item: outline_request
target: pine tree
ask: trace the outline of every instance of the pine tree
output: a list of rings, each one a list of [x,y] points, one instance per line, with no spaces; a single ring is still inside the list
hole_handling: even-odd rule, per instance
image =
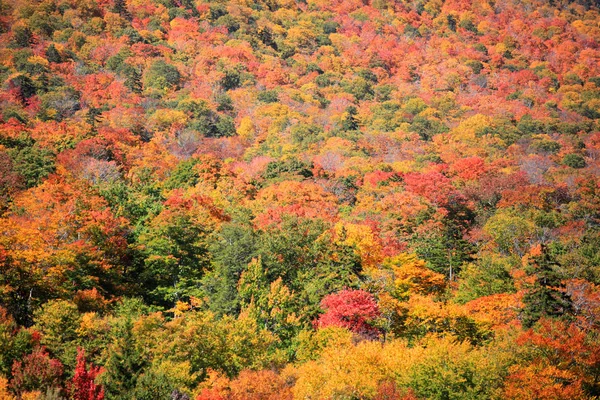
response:
[[[131,21],[133,19],[131,14],[128,10],[127,8],[126,1],[124,0],[114,0],[113,12],[118,13],[119,15],[127,20]]]
[[[96,134],[96,124],[100,122],[101,122],[102,117],[101,116],[102,112],[101,108],[90,107],[87,114],[86,118],[86,122],[88,122],[91,126],[91,131]]]
[[[127,66],[124,70],[126,77],[125,86],[134,93],[138,93],[138,94],[142,92],[142,80],[141,82],[142,75],[140,71],[136,68],[132,66]]]
[[[46,56],[49,62],[55,63],[59,63],[62,62],[62,58],[60,54],[54,44],[52,44],[47,48],[46,52]]]
[[[346,110],[344,119],[342,121],[342,125],[341,127],[343,131],[351,131],[358,130],[359,126],[358,120],[356,116],[358,112],[355,106],[349,106]]]
[[[114,339],[108,350],[108,358],[105,366],[105,370],[101,376],[101,383],[105,385],[107,399],[118,399],[131,398],[139,377],[143,370],[146,364],[142,354],[137,347],[133,335],[133,323],[131,317],[126,317],[121,326],[117,327]]]
[[[561,317],[569,315],[572,310],[572,303],[570,297],[566,292],[566,287],[562,280],[558,269],[560,265],[554,258],[545,245],[541,245],[540,254],[534,257],[532,265],[529,267],[527,272],[535,277],[535,281],[531,287],[523,297],[524,307],[522,311],[522,322],[523,326],[528,328],[532,326],[540,319],[546,317]]]

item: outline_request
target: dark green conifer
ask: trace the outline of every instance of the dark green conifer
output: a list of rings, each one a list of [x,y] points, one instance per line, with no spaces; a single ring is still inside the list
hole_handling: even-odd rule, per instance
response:
[[[540,319],[546,317],[555,318],[568,316],[572,310],[572,303],[570,297],[566,292],[566,287],[561,277],[559,270],[560,266],[545,245],[541,246],[541,254],[533,258],[532,262],[526,272],[535,277],[535,281],[526,293],[523,299],[524,305],[521,317],[523,325],[528,328],[532,326]]]

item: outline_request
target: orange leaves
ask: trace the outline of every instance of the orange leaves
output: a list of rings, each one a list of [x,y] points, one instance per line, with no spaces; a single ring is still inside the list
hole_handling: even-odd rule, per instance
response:
[[[510,398],[569,399],[580,399],[589,398],[588,393],[598,390],[597,372],[600,367],[600,343],[597,337],[597,333],[567,322],[552,320],[541,320],[537,328],[525,332],[518,338],[517,343],[521,345],[532,360],[530,364],[514,366],[510,371],[504,393]]]
[[[519,311],[522,306],[521,298],[522,294],[502,293],[481,297],[465,304],[465,308],[472,317],[479,322],[493,327],[496,329],[520,324],[517,320]]]
[[[69,278],[75,271],[82,272],[88,288],[108,284],[106,279],[115,273],[124,260],[128,245],[126,237],[129,231],[128,221],[114,216],[109,210],[105,201],[91,193],[85,186],[54,178],[37,187],[22,193],[15,201],[15,209],[20,211],[0,219],[0,247],[4,248],[9,261],[6,277],[18,280],[13,283],[13,290],[33,290],[35,296],[45,296],[52,292],[55,297],[65,296],[82,287],[76,287],[75,281]],[[28,276],[27,280],[18,277],[23,274]],[[109,284],[117,285],[118,278]]]
[[[482,174],[486,171],[485,164],[483,159],[479,157],[470,157],[459,160],[452,165],[450,169],[452,172],[456,173],[459,178],[467,180],[474,180],[480,178]]]
[[[285,181],[278,184],[275,184],[259,191],[251,205],[258,215],[256,220],[258,225],[263,227],[273,223],[280,223],[283,214],[289,214],[311,218],[321,218],[330,220],[334,219],[335,214],[337,210],[337,199],[333,195],[326,192],[317,184],[310,182]]]
[[[169,198],[164,203],[166,208],[161,214],[167,219],[171,218],[171,214],[186,213],[192,216],[192,221],[203,224],[208,224],[215,228],[215,224],[229,220],[228,216],[222,209],[215,205],[214,201],[210,198],[206,196],[192,193],[186,194],[180,190],[174,190]]]
[[[237,378],[229,380],[224,378],[210,378],[213,382],[210,388],[204,388],[196,398],[196,400],[219,400],[223,399],[234,400],[290,400],[293,398],[290,386],[282,376],[270,370],[253,371],[246,370],[241,372]]]
[[[548,366],[544,367],[537,365],[522,366],[518,365],[511,368],[503,393],[506,398],[518,400],[527,400],[531,399],[548,400],[562,399],[567,400],[582,400],[588,398],[583,391],[581,381],[574,375],[567,371],[561,370],[553,366]]]
[[[128,91],[121,82],[117,81],[113,75],[105,73],[100,73],[96,74],[87,75],[81,82],[78,88],[82,94],[82,100],[88,104],[91,107],[99,108],[109,106],[116,106],[123,102],[128,97]]]

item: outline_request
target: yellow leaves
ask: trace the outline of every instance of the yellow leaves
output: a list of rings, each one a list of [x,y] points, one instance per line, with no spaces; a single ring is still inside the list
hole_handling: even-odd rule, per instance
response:
[[[118,14],[111,12],[106,12],[104,16],[105,29],[112,34],[116,34],[122,29],[127,26],[127,21]]]
[[[163,360],[152,365],[151,370],[156,373],[156,376],[166,376],[171,384],[180,388],[186,387],[190,389],[194,387],[197,378],[197,374],[193,373],[191,363],[188,361],[181,361]]]
[[[262,132],[268,132],[271,136],[268,138],[278,143],[281,139],[279,135],[284,129],[290,118],[296,118],[300,116],[291,110],[288,106],[278,103],[272,103],[258,108],[256,112],[257,119],[254,121],[257,131]]]
[[[381,262],[383,258],[381,244],[377,239],[377,237],[369,226],[365,225],[339,222],[335,227],[335,232],[340,243],[354,247],[356,252],[361,258],[362,264],[364,268],[373,268]]]
[[[109,326],[107,321],[94,312],[82,314],[80,321],[79,326],[76,330],[78,337],[92,337],[100,335],[104,335],[109,330]]]
[[[390,164],[395,172],[399,172],[404,173],[412,172],[416,169],[415,166],[415,162],[410,160],[405,160],[401,161],[396,161]]]
[[[395,257],[388,259],[384,262],[383,267],[392,270],[394,275],[394,284],[397,292],[411,294],[424,294],[440,292],[444,288],[446,283],[445,276],[435,272],[426,267],[425,261],[418,259],[416,255],[403,253]]]
[[[174,307],[168,310],[168,312],[173,312],[175,318],[181,317],[183,314],[191,309],[191,307],[189,303],[180,301],[177,301]]]
[[[254,203],[255,207],[270,207],[296,205],[302,205],[323,206],[323,211],[327,208],[334,206],[337,200],[332,194],[328,193],[320,186],[311,182],[284,181],[278,184],[272,185],[261,190],[257,195]]]
[[[405,334],[414,337],[419,337],[431,333],[448,335],[453,336],[461,340],[468,340],[472,342],[478,342],[489,333],[489,326],[482,321],[475,321],[464,306],[458,304],[437,302],[430,297],[419,295],[412,295],[405,304],[406,310],[403,329]]]
[[[356,148],[356,144],[348,140],[343,138],[337,137],[328,138],[324,145],[321,148],[321,154],[328,152],[339,152],[345,155],[350,155],[352,150],[353,152]]]
[[[48,60],[40,56],[35,55],[30,57],[29,57],[27,61],[32,64],[36,64],[40,65],[45,66],[47,67],[49,64]]]
[[[419,398],[432,398],[443,391],[459,392],[470,398],[488,398],[500,382],[497,378],[510,361],[510,351],[501,345],[495,346],[475,347],[467,342],[457,341],[455,337],[441,337],[430,335],[408,347],[407,341],[396,339],[384,343],[368,341],[363,341],[356,344],[342,343],[331,343],[325,347],[317,360],[307,362],[295,367],[289,366],[280,374],[285,378],[295,382],[293,398],[304,399],[359,398],[374,398],[381,382],[390,382],[401,388],[411,387],[415,389]]]
[[[330,326],[329,327],[321,328],[315,331],[309,330],[301,331],[298,336],[298,347],[296,355],[297,359],[301,362],[318,359],[325,348],[332,346],[340,347],[351,346],[353,342],[353,334],[345,328]]]
[[[495,47],[495,49],[496,53],[501,54],[505,53],[508,49],[508,48],[505,43],[499,42]]]
[[[26,392],[21,394],[21,400],[38,400],[41,398],[42,394],[40,391],[33,391],[29,392]]]
[[[366,341],[354,346],[350,345],[334,346],[327,347],[318,361],[310,361],[294,369],[285,370],[284,374],[297,379],[293,390],[295,398],[316,398],[320,399],[333,398],[345,398],[351,396],[355,398],[370,398],[375,395],[380,381],[391,379],[403,369],[402,364],[407,365],[405,357],[408,353],[404,344],[400,342],[394,342],[383,346],[378,342],[370,342]]]
[[[242,119],[239,126],[237,130],[237,134],[242,138],[248,140],[255,136],[256,132],[254,125],[251,118],[247,116],[247,117],[242,118]]]
[[[490,117],[481,114],[477,114],[460,123],[451,133],[452,138],[456,140],[461,141],[473,142],[477,140],[476,135],[482,131],[485,128],[489,126],[491,121]]]
[[[289,116],[292,112],[290,108],[286,105],[279,103],[272,103],[259,108],[257,112],[258,116],[267,116],[273,118],[280,118]]]
[[[316,27],[309,21],[303,20],[298,22],[298,24],[290,28],[287,32],[287,38],[293,46],[302,47],[308,47],[313,43],[316,36]]]
[[[180,110],[166,109],[158,109],[149,119],[149,124],[159,130],[163,130],[168,128],[175,124],[183,126],[187,123],[188,117],[185,112]]]
[[[590,99],[586,104],[587,108],[588,108],[597,114],[600,114],[600,99]]]

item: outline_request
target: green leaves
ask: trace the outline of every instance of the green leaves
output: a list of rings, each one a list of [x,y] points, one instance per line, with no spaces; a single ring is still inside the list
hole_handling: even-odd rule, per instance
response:
[[[161,90],[176,88],[179,84],[181,79],[181,75],[176,67],[167,63],[163,60],[158,60],[151,64],[151,65],[145,73],[143,82],[145,87],[158,89]]]

